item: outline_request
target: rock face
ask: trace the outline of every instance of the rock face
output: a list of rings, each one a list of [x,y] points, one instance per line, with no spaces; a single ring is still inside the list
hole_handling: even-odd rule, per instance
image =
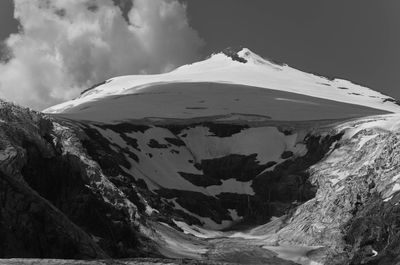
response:
[[[82,229],[70,222],[66,216],[29,186],[23,175],[24,168],[31,157],[23,146],[35,147],[42,156],[49,159],[55,156],[56,151],[49,142],[52,123],[44,118],[39,114],[1,102],[1,122],[0,126],[1,142],[0,180],[1,198],[0,223],[1,244],[0,253],[1,257],[56,257],[63,256],[71,258],[91,258],[107,256]]]
[[[288,221],[288,224],[272,237],[280,243],[329,246],[326,264],[398,264],[399,258],[398,239],[399,241],[398,218],[399,187],[398,180],[399,147],[398,116],[388,117],[383,116],[347,123],[336,128],[344,131],[345,135],[322,161],[311,167],[310,171],[311,175],[310,180],[318,189],[316,196],[297,208]]]
[[[1,101],[0,112],[0,133],[1,137],[0,150],[0,232],[1,238],[0,257],[77,258],[85,259],[90,258],[121,257],[136,256],[140,254],[143,248],[139,249],[139,243],[143,238],[138,232],[139,227],[137,207],[104,176],[100,167],[86,154],[74,132],[42,115]]]

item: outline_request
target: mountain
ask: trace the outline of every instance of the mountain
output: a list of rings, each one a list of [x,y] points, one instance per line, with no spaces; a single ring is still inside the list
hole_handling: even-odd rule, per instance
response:
[[[354,117],[389,112],[399,112],[399,106],[394,99],[372,90],[341,79],[330,80],[319,76],[302,72],[285,65],[278,65],[264,59],[247,49],[240,50],[237,54],[230,49],[224,52],[212,55],[209,59],[189,65],[183,66],[169,73],[156,75],[124,76],[110,79],[101,84],[86,91],[78,98],[47,109],[45,113],[62,113],[76,119],[83,119],[108,122],[127,119],[160,118],[186,119],[191,118],[228,115],[233,117],[243,115],[256,115],[275,120],[301,120],[332,119],[347,117]],[[315,108],[324,108],[316,113]]]
[[[165,74],[116,77],[83,92],[80,97],[38,113],[4,102],[0,103],[0,199],[0,257],[79,259],[136,258],[117,262],[217,264],[230,263],[247,264],[396,264],[400,261],[398,215],[400,198],[399,165],[399,147],[400,107],[395,99],[345,80],[335,79],[331,80],[266,60],[247,49],[228,49],[203,61],[184,66]]]

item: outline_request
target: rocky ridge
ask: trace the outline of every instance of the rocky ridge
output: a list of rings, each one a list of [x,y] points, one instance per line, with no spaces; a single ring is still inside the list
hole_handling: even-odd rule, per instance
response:
[[[73,131],[42,114],[18,107],[1,101],[1,121],[0,125],[1,141],[0,169],[1,183],[0,233],[2,237],[0,251],[1,257],[93,258],[137,256],[140,242],[137,207],[105,177],[97,163],[87,155]],[[103,236],[99,242],[95,234]]]

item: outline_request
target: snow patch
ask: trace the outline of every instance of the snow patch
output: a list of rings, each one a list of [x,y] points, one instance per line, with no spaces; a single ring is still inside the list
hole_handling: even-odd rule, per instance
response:
[[[185,234],[190,234],[199,238],[212,238],[221,237],[225,234],[222,232],[220,232],[212,230],[206,229],[193,225],[190,226],[184,222],[173,220],[173,221],[177,226],[183,230]]]

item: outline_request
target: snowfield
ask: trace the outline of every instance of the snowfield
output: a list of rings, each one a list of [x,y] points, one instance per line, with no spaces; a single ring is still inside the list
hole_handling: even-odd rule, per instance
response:
[[[128,149],[137,156],[138,161],[128,157],[132,167],[125,171],[134,176],[145,180],[150,190],[156,190],[160,187],[164,188],[197,191],[212,196],[226,192],[232,192],[242,194],[253,194],[250,181],[239,181],[232,179],[225,180],[219,185],[211,185],[203,188],[195,185],[183,178],[180,172],[202,176],[203,172],[194,165],[204,160],[209,160],[221,158],[233,154],[247,156],[256,155],[256,162],[262,165],[272,161],[278,164],[287,159],[281,157],[283,153],[289,151],[298,156],[304,155],[307,150],[298,134],[285,135],[275,127],[262,127],[246,129],[229,137],[217,137],[207,127],[201,126],[185,129],[177,136],[166,129],[158,127],[152,127],[142,132],[121,133],[92,125],[97,130],[114,146],[124,149]],[[182,141],[182,145],[173,145],[165,139],[174,139]],[[137,145],[135,149],[124,139],[132,139]],[[126,138],[121,138],[121,134]],[[157,144],[152,146],[152,142]],[[260,138],[264,139],[261,143]],[[273,169],[272,165],[269,170]]]
[[[246,63],[239,62],[222,53],[212,55],[209,59],[189,65],[183,66],[171,72],[157,75],[138,75],[117,77],[108,80],[103,84],[87,91],[75,99],[49,108],[43,111],[49,113],[67,113],[76,118],[91,120],[104,121],[128,119],[137,119],[149,117],[182,118],[229,114],[244,114],[261,115],[277,120],[305,120],[351,117],[375,114],[382,114],[386,112],[400,112],[400,106],[396,105],[394,99],[372,90],[341,79],[330,80],[313,74],[305,73],[285,65],[276,65],[245,49],[237,52],[239,57],[245,59]],[[314,111],[322,107],[324,111]],[[350,105],[341,105],[336,102]]]
[[[117,95],[109,96],[93,101],[87,101],[74,107],[63,110],[61,115],[68,118],[104,122],[115,122],[127,120],[139,120],[144,118],[185,119],[207,117],[217,117],[235,119],[245,118],[249,119],[278,120],[290,121],[307,120],[339,119],[344,118],[381,114],[387,113],[386,105],[382,103],[381,109],[352,104],[276,90],[232,84],[204,83],[171,83],[150,85],[137,91],[132,90],[125,95]],[[392,106],[394,112],[400,106]]]

